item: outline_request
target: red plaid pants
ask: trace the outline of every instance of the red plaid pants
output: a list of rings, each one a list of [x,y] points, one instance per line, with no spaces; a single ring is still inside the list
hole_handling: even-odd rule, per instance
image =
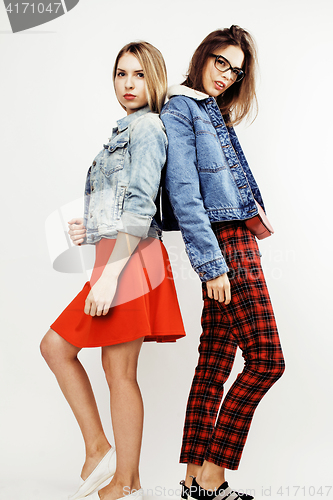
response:
[[[202,331],[199,348],[199,357],[187,405],[180,462],[202,465],[204,460],[229,469],[237,470],[247,437],[254,412],[262,397],[282,374],[284,370],[284,362],[272,306],[260,262],[260,255],[255,238],[240,220],[224,223],[214,223],[212,226],[230,270],[228,274],[231,286],[231,303],[226,305],[208,297],[205,283],[203,283],[203,294]],[[228,377],[232,368],[238,345],[245,361],[243,369],[222,401],[224,384]]]

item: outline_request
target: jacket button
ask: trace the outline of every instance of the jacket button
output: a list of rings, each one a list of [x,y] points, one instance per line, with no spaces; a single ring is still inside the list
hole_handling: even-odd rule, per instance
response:
[[[203,277],[205,273],[204,272],[200,272],[199,275],[201,277]]]
[[[96,165],[96,161],[93,161],[92,165],[95,166]]]

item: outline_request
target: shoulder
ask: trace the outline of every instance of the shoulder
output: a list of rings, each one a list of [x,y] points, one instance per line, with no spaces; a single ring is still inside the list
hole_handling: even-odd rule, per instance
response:
[[[161,134],[165,133],[164,130],[164,126],[162,122],[157,113],[149,112],[142,115],[132,122],[129,127],[129,131],[133,133],[138,133],[143,132],[141,133]]]
[[[132,122],[129,127],[129,135],[130,143],[137,144],[141,142],[147,144],[149,143],[154,144],[158,143],[160,145],[159,147],[165,148],[167,145],[167,138],[164,126],[157,113],[148,112],[142,115]]]
[[[197,113],[198,105],[197,101],[189,97],[182,95],[175,95],[177,96],[172,96],[169,100],[164,106],[161,113],[161,118],[163,122],[168,115],[174,116],[189,122],[191,123],[193,122],[193,118]]]
[[[186,112],[192,108],[193,106],[197,106],[197,104],[195,100],[189,97],[182,95],[176,95],[171,97],[163,107],[161,114],[162,115],[167,112],[171,112],[174,110],[178,110]]]

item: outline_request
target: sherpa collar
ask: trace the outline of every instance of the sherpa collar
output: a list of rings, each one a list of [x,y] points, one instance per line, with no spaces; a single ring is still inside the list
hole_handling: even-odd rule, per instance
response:
[[[178,95],[184,95],[184,96],[192,98],[196,100],[203,100],[209,98],[210,96],[204,93],[190,88],[183,85],[172,85],[168,90],[168,95],[167,93],[168,98]]]

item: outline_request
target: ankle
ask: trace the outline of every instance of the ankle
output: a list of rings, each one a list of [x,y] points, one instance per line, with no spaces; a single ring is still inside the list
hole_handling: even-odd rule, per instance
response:
[[[128,474],[124,475],[123,475],[116,471],[116,472],[112,480],[112,483],[115,488],[120,489],[124,492],[124,495],[127,495],[133,492],[132,490],[137,490],[141,488],[139,474],[137,473],[129,475]]]
[[[188,475],[184,481],[184,485],[186,488],[190,488],[190,487],[192,483],[192,477],[189,476]]]
[[[91,445],[88,447],[86,447],[86,459],[94,458],[97,457],[101,457],[105,456],[107,452],[111,449],[111,446],[106,439],[102,441],[96,442]]]
[[[208,489],[204,487],[206,484],[210,488],[218,487],[225,482],[225,468],[217,465],[211,462],[205,461],[202,467],[198,472],[196,476],[197,481],[203,488]]]
[[[193,478],[196,477],[198,477],[202,468],[202,465],[200,465],[189,463],[187,466],[187,468],[185,480],[185,484],[188,488],[191,486]]]
[[[199,475],[194,479],[192,484],[192,488],[198,492],[198,496],[210,496],[211,499],[216,495],[220,487],[224,485],[225,481],[224,472],[221,474],[210,474],[204,473]]]

